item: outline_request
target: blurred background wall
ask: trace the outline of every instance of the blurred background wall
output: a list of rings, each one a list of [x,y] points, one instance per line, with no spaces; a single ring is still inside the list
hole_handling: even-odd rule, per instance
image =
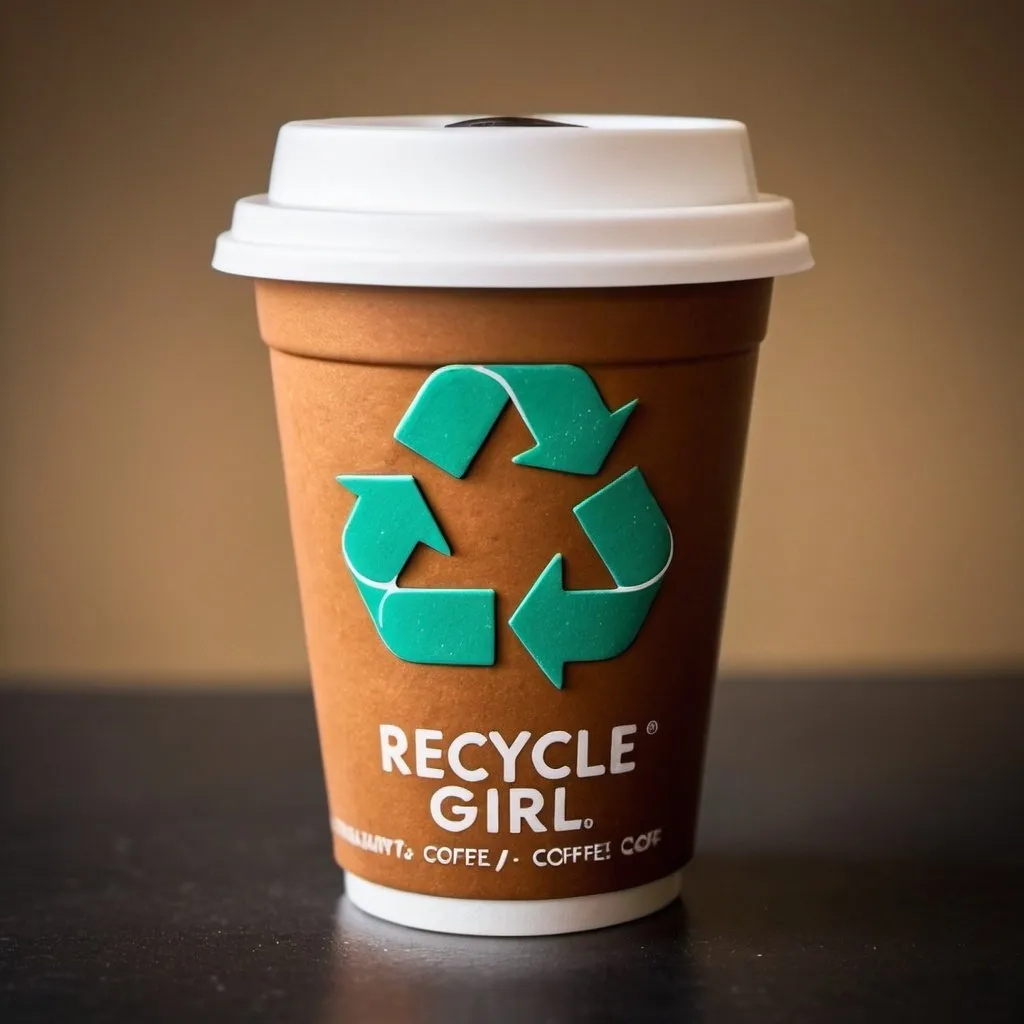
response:
[[[380,113],[584,111],[683,113],[741,118],[750,126],[762,189],[791,195],[820,265],[813,273],[781,282],[756,400],[723,655],[728,670],[977,669],[1024,662],[1024,324],[1019,283],[1022,228],[1019,39],[1011,3],[871,0],[676,0],[349,2],[342,0],[24,0],[4,3],[0,419],[0,676],[117,682],[301,681],[304,655],[265,354],[257,337],[248,283],[208,269],[214,235],[227,226],[235,197],[264,190],[277,126],[292,118]]]

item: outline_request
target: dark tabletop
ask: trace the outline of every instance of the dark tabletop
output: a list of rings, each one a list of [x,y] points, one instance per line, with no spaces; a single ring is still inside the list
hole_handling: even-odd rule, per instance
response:
[[[641,922],[578,936],[531,939],[471,939],[416,932],[374,920],[346,904],[341,873],[332,863],[310,701],[304,693],[170,696],[9,693],[0,696],[0,1021],[126,1021],[453,1022],[672,1021],[845,1022],[1024,1021],[1024,871],[1017,857],[1021,822],[1006,820],[1003,849],[937,842],[933,855],[905,840],[888,854],[851,836],[843,847],[786,851],[776,836],[760,853],[736,832],[736,847],[702,855],[685,871],[684,902]],[[974,796],[998,817],[1020,808],[1012,779]],[[766,767],[745,791],[766,804],[757,813],[768,819],[769,792],[788,784],[784,775],[765,781]],[[1020,762],[1003,751],[985,771],[1016,769]],[[722,769],[712,768],[708,784],[713,803],[721,799]],[[965,797],[953,787],[947,797],[954,812]],[[863,811],[867,830],[881,819]],[[718,847],[731,835],[719,827]]]

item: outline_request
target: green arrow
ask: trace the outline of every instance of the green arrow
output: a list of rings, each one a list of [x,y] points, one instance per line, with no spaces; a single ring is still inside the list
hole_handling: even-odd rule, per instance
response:
[[[537,443],[534,447],[514,457],[515,464],[582,475],[593,475],[599,472],[608,454],[637,403],[635,399],[613,412],[604,404],[593,380],[586,371],[577,366],[553,364],[549,365],[501,365],[484,368],[504,379],[511,398]]]
[[[394,438],[455,477],[463,476],[510,399],[537,443],[512,459],[517,464],[581,475],[596,475],[636,404],[636,399],[613,412],[604,403],[591,377],[582,368],[564,364],[539,364],[479,365],[455,364],[435,370],[422,385],[395,431]]]
[[[562,688],[565,663],[569,661],[596,661],[614,658],[627,649],[638,634],[658,589],[658,583],[642,591],[594,590],[563,590],[562,554],[556,554],[538,578],[508,623],[544,673],[557,688]]]
[[[607,660],[624,652],[636,638],[672,559],[673,545],[671,530],[639,469],[635,467],[577,505],[573,511],[616,583],[614,590],[564,590],[561,555],[556,553],[508,621],[514,632],[549,680],[560,689],[563,684],[564,666],[567,662]]]
[[[482,446],[508,401],[508,394],[500,382],[471,366],[453,365],[438,369],[426,379],[395,430],[394,438],[456,478],[463,477],[476,454]]]
[[[342,535],[342,553],[379,635],[387,647],[402,660],[424,664],[493,665],[495,657],[495,591],[488,589],[419,589],[398,587],[397,578],[420,542],[448,556],[451,550],[412,475],[381,476],[338,476],[337,481],[357,496]]]

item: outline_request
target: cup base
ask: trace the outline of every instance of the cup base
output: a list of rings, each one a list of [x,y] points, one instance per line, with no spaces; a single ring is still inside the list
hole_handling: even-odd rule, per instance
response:
[[[534,936],[586,931],[616,925],[648,915],[665,907],[680,895],[681,870],[653,882],[621,891],[569,898],[538,900],[482,900],[441,897],[389,888],[363,879],[349,872],[345,872],[345,891],[354,905],[368,914],[398,924],[423,930],[453,934],[485,936]]]

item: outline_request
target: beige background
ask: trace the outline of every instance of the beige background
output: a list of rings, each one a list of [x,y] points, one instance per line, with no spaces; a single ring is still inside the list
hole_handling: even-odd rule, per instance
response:
[[[264,190],[276,127],[288,118],[388,112],[586,110],[737,116],[750,124],[762,187],[792,195],[820,267],[780,285],[756,402],[724,650],[727,668],[764,670],[1007,665],[1024,660],[1024,346],[1019,283],[1021,234],[1018,43],[1010,4],[804,0],[689,2],[414,2],[25,0],[4,4],[0,468],[2,506],[0,672],[10,677],[126,681],[271,681],[303,678],[304,658],[265,352],[257,340],[248,284],[208,270],[212,242],[238,195]]]

